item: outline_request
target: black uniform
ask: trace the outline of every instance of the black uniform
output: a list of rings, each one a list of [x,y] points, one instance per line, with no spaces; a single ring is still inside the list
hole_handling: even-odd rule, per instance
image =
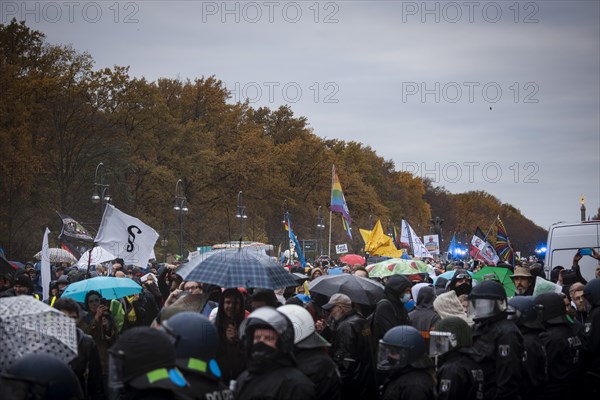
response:
[[[573,396],[573,390],[579,376],[580,368],[580,359],[581,341],[578,335],[574,331],[572,325],[566,321],[559,324],[546,324],[546,331],[539,335],[546,349],[548,366],[548,382],[544,391],[543,398],[548,400],[553,399],[563,399]]]
[[[501,399],[520,400],[519,385],[521,381],[521,365],[523,354],[523,338],[521,333],[513,322],[506,320],[506,314],[501,314],[484,320],[475,325],[473,333],[473,344],[471,351],[474,359],[481,367],[484,373],[484,395],[485,400]]]
[[[520,328],[523,335],[524,345],[521,393],[523,399],[539,399],[543,398],[543,391],[548,380],[547,365],[547,357],[545,348],[539,337],[541,330],[523,327]]]
[[[225,384],[220,381],[218,377],[211,373],[210,368],[211,365],[216,365],[216,361],[209,362],[205,362],[201,360],[188,359],[185,363],[181,360],[177,360],[177,365],[183,373],[190,386],[186,389],[185,394],[189,399],[210,400],[218,399],[219,400],[229,400],[233,399],[233,394]]]
[[[330,400],[336,400],[341,399],[341,380],[339,372],[336,365],[333,361],[325,352],[323,348],[315,348],[311,349],[297,349],[295,353],[298,369],[308,377],[315,385],[315,390],[317,395],[317,399]]]
[[[594,306],[588,314],[588,318],[584,326],[585,350],[586,348],[584,365],[587,372],[585,377],[586,381],[586,389],[587,393],[600,393],[600,306]]]
[[[239,400],[262,399],[295,400],[311,400],[316,399],[314,384],[301,372],[296,368],[292,359],[289,355],[280,353],[278,357],[271,360],[268,364],[264,364],[257,368],[251,364],[248,367],[238,378],[235,389],[235,398]]]
[[[435,383],[433,377],[427,370],[413,368],[415,367],[407,366],[402,368],[398,368],[391,371],[383,385],[381,400],[431,400],[435,399],[434,391]]]
[[[465,400],[479,400],[483,399],[484,377],[483,371],[479,365],[473,360],[469,354],[460,350],[456,350],[439,357],[438,362],[440,365],[437,370],[438,400],[445,400],[458,399]]]

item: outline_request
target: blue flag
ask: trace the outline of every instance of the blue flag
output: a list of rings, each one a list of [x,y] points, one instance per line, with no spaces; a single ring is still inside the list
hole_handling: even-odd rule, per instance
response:
[[[291,222],[289,217],[288,215],[287,223],[287,227],[286,227],[289,233],[289,238],[295,245],[299,260],[302,267],[304,268],[306,267],[306,263],[302,252],[302,248],[299,243],[294,233],[293,232]]]
[[[458,248],[456,241],[455,234],[456,233],[454,233],[450,244],[448,249],[448,253],[453,257],[456,255],[456,251]]]

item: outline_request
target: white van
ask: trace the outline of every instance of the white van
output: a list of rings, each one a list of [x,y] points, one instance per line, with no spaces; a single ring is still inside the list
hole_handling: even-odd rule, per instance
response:
[[[560,222],[553,224],[549,229],[548,237],[546,245],[547,249],[544,268],[547,277],[550,278],[550,271],[557,266],[562,266],[566,269],[571,269],[573,259],[578,249],[583,248],[594,248],[598,251],[600,248],[600,220],[571,223]],[[594,278],[595,269],[598,264],[597,260],[589,256],[583,256],[579,263],[582,276],[588,281]]]

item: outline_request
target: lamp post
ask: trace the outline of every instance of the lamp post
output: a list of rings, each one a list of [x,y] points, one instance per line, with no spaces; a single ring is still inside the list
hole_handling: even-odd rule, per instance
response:
[[[322,214],[322,206],[319,206],[318,209],[317,226],[316,224],[318,235],[318,253],[317,257],[320,257],[322,254],[322,233],[325,228],[325,227]]]
[[[178,213],[179,223],[179,231],[180,237],[179,239],[180,255],[183,260],[184,243],[183,222],[183,214],[189,211],[187,204],[187,200],[184,191],[183,181],[180,179],[176,182],[175,195],[175,203],[173,207],[174,211]]]
[[[237,201],[237,205],[236,218],[239,219],[240,223],[240,246],[241,248],[241,243],[243,239],[243,233],[245,220],[247,219],[247,216],[245,212],[245,207],[243,204],[243,198],[242,191],[239,191]]]
[[[101,218],[106,204],[110,203],[111,199],[110,192],[110,185],[105,183],[104,182],[104,165],[101,161],[97,166],[95,171],[94,182],[94,189],[93,194],[91,197],[91,201],[94,203],[100,203]]]
[[[163,262],[166,263],[167,259],[167,252],[168,240],[166,236],[161,239],[161,244],[163,248],[164,255],[163,258]]]

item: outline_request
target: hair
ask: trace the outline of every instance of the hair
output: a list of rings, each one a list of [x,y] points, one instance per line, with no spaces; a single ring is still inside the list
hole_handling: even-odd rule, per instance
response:
[[[84,305],[85,307],[89,312],[89,307],[88,302],[89,298],[93,295],[96,295],[102,299],[104,298],[102,296],[98,291],[92,290],[86,294],[84,301]]]
[[[62,298],[57,299],[55,303],[54,304],[54,308],[59,309],[57,310],[72,312],[76,312],[78,317],[80,316],[80,308],[76,301],[70,298],[64,298],[60,297]]]
[[[574,282],[569,289],[569,297],[571,298],[573,297],[573,293],[578,291],[582,291],[584,290],[584,286],[583,283],[579,282]]]

